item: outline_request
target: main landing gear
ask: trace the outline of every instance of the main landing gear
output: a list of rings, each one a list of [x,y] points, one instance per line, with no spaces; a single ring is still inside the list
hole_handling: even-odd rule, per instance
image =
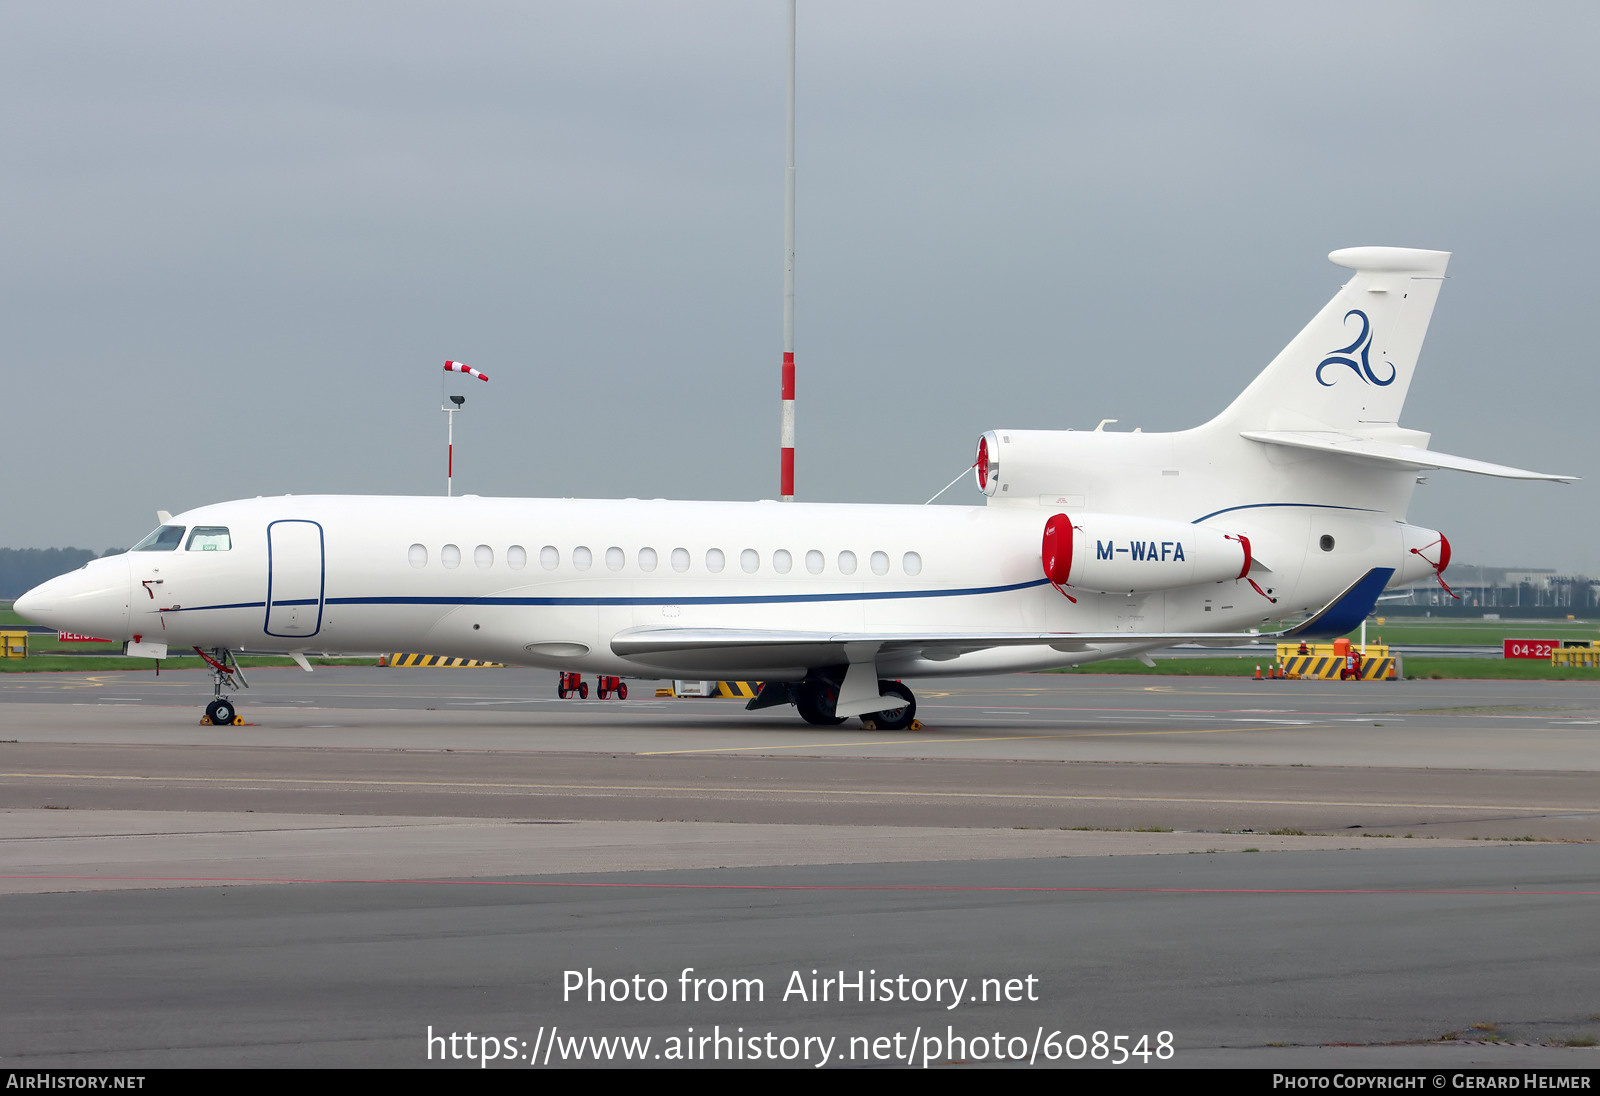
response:
[[[836,726],[846,721],[835,713],[838,695],[838,682],[822,677],[814,677],[798,683],[766,682],[756,696],[746,706],[748,711],[792,702],[803,721],[816,726]],[[864,714],[859,718],[866,729],[894,731],[910,729],[915,721],[916,701],[913,692],[901,682],[879,679],[879,696],[899,698],[904,703],[894,708]]]
[[[880,730],[896,731],[910,728],[914,721],[916,704],[913,692],[901,682],[880,680],[879,685],[880,695],[893,695],[905,700],[903,706],[867,714],[862,717],[864,726],[870,723]]]
[[[243,725],[244,721],[230,698],[224,695],[225,690],[232,690],[237,687],[250,688],[238,665],[236,658],[228,648],[215,648],[210,654],[195,646],[196,653],[207,663],[212,676],[214,698],[206,707],[202,725]]]
[[[830,683],[818,681],[806,681],[793,688],[793,700],[799,715],[809,724],[821,726],[841,725],[846,719],[833,714],[837,698],[837,689]]]

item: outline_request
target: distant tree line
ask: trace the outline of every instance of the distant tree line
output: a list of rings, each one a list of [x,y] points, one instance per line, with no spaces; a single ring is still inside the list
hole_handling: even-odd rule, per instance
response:
[[[33,587],[49,579],[76,569],[98,556],[124,552],[124,548],[111,548],[98,554],[90,549],[68,548],[22,549],[0,548],[0,599],[14,599]]]

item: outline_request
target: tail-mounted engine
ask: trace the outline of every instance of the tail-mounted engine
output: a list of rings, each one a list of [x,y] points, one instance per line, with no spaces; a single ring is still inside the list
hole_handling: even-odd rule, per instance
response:
[[[1248,575],[1254,562],[1248,538],[1201,526],[1152,518],[1112,514],[1052,515],[1045,523],[1040,557],[1046,578],[1065,595],[1068,587],[1090,592],[1128,594],[1158,591],[1203,583],[1245,579],[1266,596]]]
[[[1404,537],[1407,553],[1397,574],[1397,581],[1406,581],[1431,572],[1441,588],[1453,598],[1461,599],[1444,580],[1444,572],[1450,562],[1452,554],[1451,545],[1443,533],[1411,526],[1404,526]]]
[[[979,489],[995,501],[1036,500],[1039,496],[1059,493],[1072,487],[1081,492],[1083,483],[1094,478],[1093,466],[1106,458],[1105,445],[1119,446],[1118,460],[1130,455],[1123,450],[1150,442],[1154,435],[1093,433],[1089,432],[1003,429],[984,432],[979,438],[974,468]]]

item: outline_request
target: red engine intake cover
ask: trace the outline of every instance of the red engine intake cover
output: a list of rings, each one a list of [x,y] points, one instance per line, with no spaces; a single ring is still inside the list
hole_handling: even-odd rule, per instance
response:
[[[1058,586],[1066,585],[1070,574],[1073,556],[1073,528],[1070,518],[1063,514],[1057,514],[1047,519],[1043,534],[1041,555],[1044,574],[1051,583]]]

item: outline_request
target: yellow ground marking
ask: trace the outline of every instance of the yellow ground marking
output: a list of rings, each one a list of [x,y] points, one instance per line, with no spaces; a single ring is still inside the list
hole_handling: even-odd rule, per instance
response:
[[[1547,805],[1542,806],[1392,802],[1336,801],[1150,796],[1087,795],[916,790],[869,790],[802,788],[572,784],[373,780],[344,780],[320,778],[285,778],[146,776],[60,773],[0,773],[0,779],[59,779],[134,782],[175,782],[201,784],[285,785],[351,787],[416,787],[558,792],[604,792],[771,795],[1001,800],[1036,800],[1066,802],[1111,802],[1115,803],[1325,807],[1404,808],[1424,810],[1490,810],[1511,812],[1600,814],[1600,807]]]
[[[947,738],[875,740],[852,742],[833,742],[700,748],[679,750],[639,751],[638,756],[804,749],[838,747],[925,744],[944,744],[1090,738],[1211,734],[1269,730],[1304,730],[1306,724],[1297,724],[1292,727],[1277,727],[1255,726],[1242,728],[1188,729],[1166,730],[1081,732],[1052,734],[1001,736],[981,736],[969,738]]]

